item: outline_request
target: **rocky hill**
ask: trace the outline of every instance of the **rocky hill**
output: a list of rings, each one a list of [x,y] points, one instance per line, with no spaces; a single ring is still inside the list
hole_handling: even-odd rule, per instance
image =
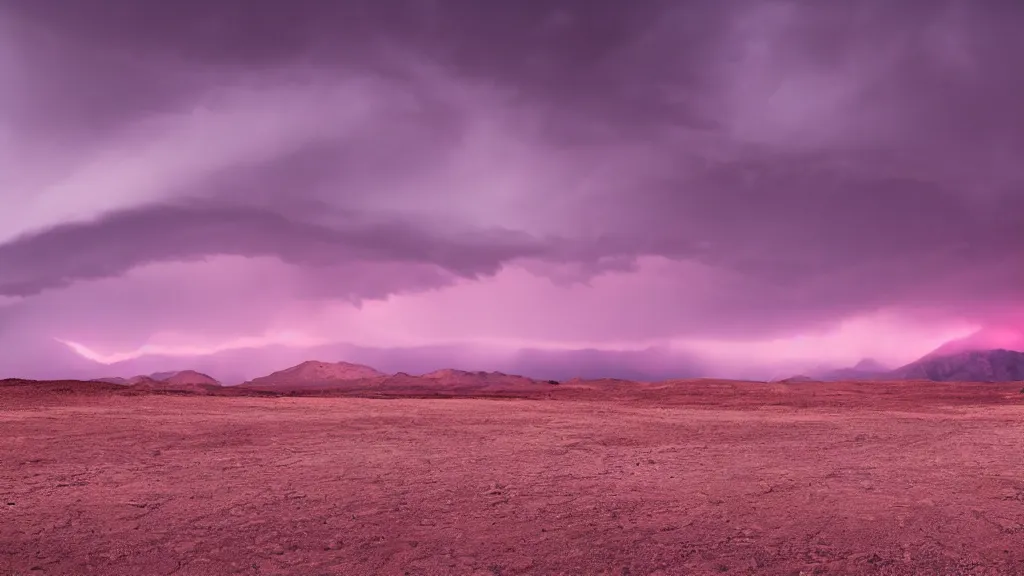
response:
[[[382,378],[385,374],[368,366],[344,362],[331,363],[316,361],[306,361],[296,366],[272,373],[273,374],[253,379],[243,385],[251,387],[282,387],[289,388],[320,387],[327,384],[343,382]]]
[[[157,380],[161,381],[171,385],[210,385],[219,386],[220,382],[208,375],[192,370],[185,370],[169,374]]]

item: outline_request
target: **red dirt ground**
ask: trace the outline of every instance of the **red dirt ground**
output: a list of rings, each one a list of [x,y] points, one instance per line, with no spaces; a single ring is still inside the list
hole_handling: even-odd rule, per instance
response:
[[[750,574],[1024,574],[1024,396],[1015,385],[904,383],[774,385],[705,381],[654,386],[609,382],[557,387],[522,398],[375,399],[371,398],[205,396],[129,391],[114,384],[0,383],[0,575],[287,575]]]

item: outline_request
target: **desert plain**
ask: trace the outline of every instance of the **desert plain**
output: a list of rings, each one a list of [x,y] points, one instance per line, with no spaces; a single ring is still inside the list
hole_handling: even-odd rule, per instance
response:
[[[0,382],[0,575],[206,576],[231,575],[470,575],[883,574],[1024,574],[1024,398],[1019,384],[891,383],[761,383],[693,381],[647,385],[609,381],[485,393],[450,393],[431,398],[399,393],[319,396],[202,394],[128,390],[107,383]]]

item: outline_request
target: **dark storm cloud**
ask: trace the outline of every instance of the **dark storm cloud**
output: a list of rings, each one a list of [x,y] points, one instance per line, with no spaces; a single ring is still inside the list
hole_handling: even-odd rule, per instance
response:
[[[514,3],[483,3],[470,0],[385,0],[256,2],[185,0],[173,4],[136,2],[128,0],[43,0],[6,7],[16,19],[11,27],[31,46],[21,56],[32,64],[24,94],[45,95],[45,100],[25,103],[26,112],[56,111],[62,124],[88,121],[92,126],[161,111],[186,100],[188,95],[237,74],[289,69],[296,79],[310,74],[331,75],[341,70],[396,77],[409,74],[402,61],[410,57],[440,64],[458,76],[506,85],[549,114],[553,136],[569,138],[595,117],[616,121],[619,129],[633,129],[668,119],[701,125],[709,121],[679,97],[678,85],[704,81],[702,68],[731,12],[710,1],[681,3],[656,0],[633,1],[626,10],[620,1],[568,2],[534,0]]]
[[[682,238],[688,246],[703,242],[705,261],[774,281],[801,294],[805,309],[825,313],[890,304],[938,303],[960,313],[985,307],[979,300],[993,298],[1005,307],[1019,305],[1024,267],[1024,236],[1019,215],[1024,201],[1024,172],[1012,158],[1024,153],[1024,109],[1012,102],[1024,101],[1024,77],[1013,72],[1024,53],[1024,41],[1011,29],[1024,21],[1024,10],[1008,3],[931,3],[927,7],[865,2],[839,3],[761,3],[707,46],[718,45],[703,62],[705,81],[675,84],[682,93],[695,94],[712,128],[700,131],[670,127],[646,134],[650,155],[664,159],[654,171],[632,171],[638,185],[628,192],[609,190],[593,214],[604,225],[647,237],[653,251],[687,257],[693,253],[672,248]],[[637,66],[637,76],[645,77],[653,68]]]
[[[929,256],[948,255],[950,265],[963,265],[985,259],[1002,259],[1024,250],[1024,234],[1015,216],[1024,204],[1020,189],[1009,190],[995,199],[976,199],[947,185],[907,178],[877,177],[814,166],[813,161],[778,159],[769,162],[735,163],[710,169],[683,185],[668,184],[648,191],[616,216],[616,221],[637,230],[646,229],[656,252],[689,256],[688,251],[676,251],[673,242],[685,238],[688,246],[704,241],[711,262],[773,277],[777,281],[828,274],[876,262],[903,262],[912,268],[924,265]]]
[[[556,60],[552,64],[579,64],[581,60],[597,59],[644,30],[662,14],[666,7],[688,5],[658,0],[633,2],[627,11],[620,2],[595,2],[532,0],[517,3],[485,5],[471,0],[352,0],[344,3],[327,0],[299,0],[285,4],[271,0],[184,0],[173,5],[140,3],[129,0],[41,0],[37,2],[12,4],[7,10],[26,19],[54,29],[85,42],[119,50],[135,50],[171,54],[187,60],[250,65],[292,61],[302,58],[324,61],[345,59],[345,51],[374,46],[374,42],[404,44],[434,51],[432,58],[514,67],[542,54]],[[706,10],[710,2],[689,2]]]
[[[155,262],[194,259],[209,255],[274,256],[287,263],[319,267],[366,261],[435,265],[458,276],[470,278],[494,274],[504,263],[521,258],[544,259],[565,262],[587,259],[594,249],[557,239],[539,239],[520,232],[504,230],[432,230],[410,222],[361,221],[359,214],[341,218],[346,225],[330,227],[288,218],[275,212],[245,207],[155,206],[110,214],[96,221],[62,225],[38,234],[25,236],[0,247],[0,296],[26,296],[81,280],[114,277],[138,266]]]
[[[83,75],[115,70],[142,73],[141,67],[122,68],[131,55],[165,65],[148,73],[162,86],[138,77],[101,76],[91,87],[122,98],[158,98],[172,87],[170,79],[179,71],[252,69],[310,65],[326,75],[341,67],[381,72],[391,48],[404,50],[471,76],[488,77],[538,99],[537,105],[556,104],[565,112],[620,116],[627,122],[688,120],[709,127],[715,126],[714,110],[693,110],[697,100],[715,99],[723,70],[749,57],[750,50],[771,50],[773,60],[764,64],[784,68],[778,78],[801,67],[842,72],[855,60],[870,56],[885,60],[883,75],[857,106],[895,107],[916,128],[954,132],[996,128],[991,120],[1021,115],[1012,91],[1024,82],[1011,72],[1024,42],[1015,31],[1023,10],[1009,2],[938,2],[917,4],[862,1],[841,3],[781,2],[641,1],[637,2],[529,1],[510,4],[486,4],[469,0],[387,0],[256,2],[190,0],[168,4],[141,3],[128,0],[42,0],[7,6],[11,13],[46,33],[53,49],[29,55],[40,69],[61,72],[67,85],[85,86]],[[79,43],[93,50],[71,51]],[[1012,126],[1001,125],[999,131],[1010,134]],[[60,58],[76,65],[61,68]],[[102,62],[103,55],[123,60]]]
[[[79,224],[50,223],[0,248],[0,293],[29,294],[79,279],[115,276],[143,263],[216,254],[269,255],[306,267],[366,261],[428,263],[465,277],[489,276],[507,261],[532,259],[599,270],[629,267],[646,254],[701,261],[729,274],[728,290],[708,296],[715,317],[665,313],[685,332],[711,331],[716,325],[755,332],[749,323],[759,319],[780,333],[887,306],[937,306],[956,316],[994,316],[1021,304],[1024,281],[1024,166],[1024,76],[1016,72],[1024,56],[1024,8],[1011,2],[729,2],[473,1],[231,2],[224,0],[145,3],[124,0],[36,1],[4,6],[19,31],[13,42],[19,62],[11,127],[29,138],[74,136],[88,143],[161,113],[190,115],[208,94],[226,87],[310,89],[353,77],[388,81],[360,96],[364,101],[412,101],[371,116],[361,127],[276,151],[281,157],[251,159],[240,152],[188,188],[220,208],[144,204]],[[252,117],[302,116],[305,98],[259,100]],[[330,100],[309,112],[311,125],[334,108]]]

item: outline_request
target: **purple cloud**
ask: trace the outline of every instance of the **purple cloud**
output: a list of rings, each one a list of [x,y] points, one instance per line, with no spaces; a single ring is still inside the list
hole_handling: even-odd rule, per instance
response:
[[[24,2],[0,11],[0,344],[30,333],[46,351],[54,338],[76,342],[104,357],[153,350],[223,349],[230,342],[280,343],[281,334],[379,349],[490,342],[514,349],[606,349],[612,352],[670,345],[683,357],[720,354],[694,363],[747,373],[735,351],[815,340],[831,347],[807,349],[806,361],[844,361],[874,352],[868,332],[906,334],[890,361],[910,357],[961,330],[1022,326],[1024,171],[1017,160],[1024,151],[1024,81],[1014,71],[1024,52],[1024,10],[1008,2],[934,3],[915,7],[867,0],[840,5],[799,2],[642,2],[629,6],[571,1],[488,7],[472,2],[268,2],[190,1],[142,10],[134,1]]]

